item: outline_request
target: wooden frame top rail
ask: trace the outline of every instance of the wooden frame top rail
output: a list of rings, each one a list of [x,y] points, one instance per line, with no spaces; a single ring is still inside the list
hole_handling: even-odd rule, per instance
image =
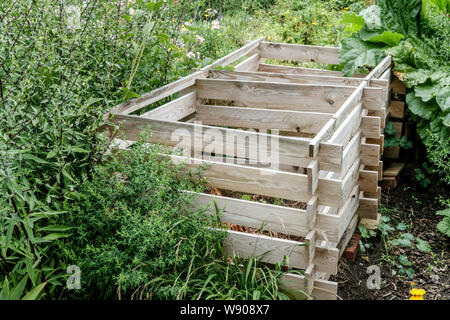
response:
[[[206,77],[209,70],[218,66],[226,66],[251,53],[253,53],[264,39],[263,37],[250,42],[239,49],[219,59],[213,63],[203,68],[196,72],[178,80],[161,87],[142,95],[141,97],[124,102],[113,108],[109,113],[116,114],[129,114],[139,109],[158,101],[186,88],[192,86],[197,78]]]

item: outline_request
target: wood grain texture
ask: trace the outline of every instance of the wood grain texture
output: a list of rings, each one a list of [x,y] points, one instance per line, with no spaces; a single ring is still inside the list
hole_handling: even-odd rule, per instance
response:
[[[265,42],[261,42],[259,48],[259,52],[262,58],[277,59],[279,60],[296,61],[313,62],[329,64],[339,64],[339,48],[335,47],[326,47],[279,43]]]
[[[237,107],[222,106],[200,105],[196,105],[196,119],[202,121],[203,124],[208,125],[223,126],[239,128],[248,128],[270,130],[277,129],[281,131],[309,133],[316,134],[332,116],[332,114],[324,113],[297,111],[279,110],[255,108]]]
[[[223,70],[210,70],[209,77],[214,79],[235,80],[257,81],[270,82],[292,83],[303,84],[326,84],[333,85],[357,87],[365,79],[346,77],[340,77],[328,75],[318,75],[296,74],[266,72],[258,71],[259,72],[237,71],[235,67],[235,71]],[[370,86],[377,88],[383,88],[387,85],[387,80],[373,80]],[[368,95],[374,94],[368,90],[368,91]]]
[[[224,245],[224,250],[227,256],[237,255],[243,258],[248,258],[252,256],[258,256],[267,253],[261,261],[269,263],[283,262],[285,256],[289,258],[289,266],[301,269],[306,269],[308,265],[306,250],[308,250],[305,243],[289,240],[276,238],[260,235],[239,232],[228,230],[228,235]],[[316,264],[316,271],[336,274],[337,270],[338,252],[337,248],[324,248],[316,247],[315,253],[314,264]]]
[[[245,106],[273,108],[284,110],[334,113],[339,107],[354,90],[352,87],[319,85],[311,85],[269,82],[228,80],[216,79],[197,79],[196,88],[198,98],[203,99],[215,99],[236,101]]]
[[[340,71],[333,71],[321,69],[317,69],[300,67],[296,67],[280,65],[269,64],[265,64],[261,63],[259,67],[258,71],[265,72],[269,72],[285,74],[294,74],[313,75],[332,76],[343,77],[343,73]]]
[[[141,117],[149,119],[155,119],[173,121],[177,121],[182,119],[195,112],[195,104],[197,100],[196,93],[192,92],[159,107],[155,109],[149,111],[141,115]]]

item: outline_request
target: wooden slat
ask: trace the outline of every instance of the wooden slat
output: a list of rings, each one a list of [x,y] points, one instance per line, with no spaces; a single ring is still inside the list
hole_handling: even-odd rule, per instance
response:
[[[328,47],[314,46],[291,44],[278,43],[266,42],[262,42],[259,47],[259,52],[262,58],[277,59],[279,60],[296,61],[313,62],[329,64],[339,64],[339,48],[335,47]]]
[[[248,258],[252,256],[258,256],[267,253],[261,261],[269,263],[283,262],[286,255],[289,261],[289,266],[296,268],[305,269],[308,267],[307,254],[306,255],[307,247],[304,243],[300,242],[276,238],[253,234],[239,232],[228,230],[228,236],[224,246],[225,253],[229,256],[237,255],[243,258]],[[336,274],[337,270],[337,258],[339,253],[336,248],[316,248],[316,255],[314,260],[317,272],[324,272]]]
[[[148,142],[188,148],[195,148],[199,151],[204,150],[208,147],[211,147],[211,142],[216,141],[222,148],[222,152],[215,150],[216,153],[223,154],[229,156],[239,156],[239,152],[245,152],[244,158],[247,157],[252,160],[257,161],[261,159],[261,152],[260,148],[264,145],[264,138],[267,141],[278,141],[279,146],[274,156],[278,156],[279,151],[279,163],[302,166],[309,164],[310,160],[307,155],[308,146],[310,139],[279,136],[274,136],[256,132],[204,126],[189,123],[155,120],[135,116],[123,115],[116,115],[111,121],[121,125],[118,133],[118,137],[136,141],[139,137],[140,132],[144,129],[151,128],[151,135]],[[329,156],[340,164],[342,154],[332,154],[340,149],[331,148]],[[267,147],[267,152],[271,154],[271,145]],[[323,157],[328,156],[323,153]]]
[[[177,121],[182,119],[195,112],[195,104],[197,100],[196,93],[192,92],[159,107],[155,109],[149,111],[141,115],[141,117],[151,119],[155,119],[173,121]]]
[[[373,193],[377,192],[378,184],[378,171],[360,170],[359,175],[359,182],[361,190],[367,192],[373,192]]]
[[[398,94],[406,94],[407,90],[406,86],[397,78],[395,77],[392,82],[391,84],[392,92]]]
[[[268,130],[277,129],[283,131],[309,133],[317,133],[322,127],[332,116],[332,114],[312,112],[291,111],[240,107],[217,106],[205,105],[197,105],[196,110],[196,119],[202,121],[203,124],[208,125],[224,126],[231,127],[244,128],[263,129]]]
[[[196,88],[198,98],[202,99],[213,99],[237,101],[244,106],[275,108],[285,110],[333,113],[342,105],[348,96],[352,94],[355,88],[342,86],[310,85],[280,83],[249,81],[243,81],[212,79],[197,79]]]
[[[376,79],[380,77],[385,71],[386,69],[390,67],[392,63],[392,59],[391,56],[387,56],[365,77],[365,81],[366,80],[370,81],[372,79]]]
[[[378,200],[369,198],[361,197],[360,200],[360,204],[357,212],[358,214],[361,218],[372,219],[374,220],[377,219],[378,205]]]
[[[234,70],[239,71],[254,71],[258,70],[260,58],[260,54],[256,53],[243,61],[234,67]]]
[[[381,120],[380,117],[368,116],[362,116],[361,121],[361,130],[364,137],[374,139],[379,139],[380,137]]]
[[[330,143],[341,144],[346,146],[353,136],[361,126],[362,106],[363,104],[359,103],[336,130],[329,140]]]
[[[234,71],[224,70],[210,70],[209,76],[214,79],[237,80],[258,81],[287,83],[310,84],[327,84],[343,86],[350,86],[357,87],[365,79],[346,77],[341,77],[326,75],[315,75],[293,74],[287,74],[271,72],[260,72],[236,71],[236,67]],[[375,80],[371,81],[371,86],[378,88],[385,88],[387,84],[387,80]]]
[[[361,143],[361,154],[360,152],[361,162],[365,165],[374,166],[378,166],[378,164],[380,156],[380,146],[376,144]]]
[[[223,210],[220,217],[222,222],[233,224],[241,225],[272,232],[276,232],[304,237],[308,234],[309,230],[307,226],[307,218],[305,210],[298,209],[275,205],[220,196],[211,195],[200,193],[194,198],[193,202],[194,208],[207,208],[207,212],[211,214],[215,214],[215,208],[214,201],[219,210]],[[323,225],[325,229],[329,225]]]
[[[286,273],[281,276],[279,283],[279,288],[288,293],[288,295],[297,300],[302,300],[308,298],[305,294],[305,290],[307,290],[305,284],[305,276],[297,274],[291,273]],[[338,283],[320,279],[314,279],[312,291],[311,295],[314,299],[321,300],[337,300],[337,284]]]
[[[215,209],[214,202],[216,202],[218,208],[222,210],[221,221],[228,223],[247,226],[272,232],[276,232],[303,237],[307,235],[310,230],[308,224],[314,224],[314,229],[320,230],[320,233],[316,236],[320,239],[325,239],[332,242],[338,242],[341,225],[341,212],[337,215],[330,215],[321,213],[317,213],[317,198],[313,197],[309,202],[306,210],[297,209],[288,207],[226,197],[201,193],[197,194],[192,203],[194,208],[205,207],[207,214],[215,214]],[[347,209],[340,209],[344,212]]]
[[[404,116],[404,110],[405,104],[404,102],[396,101],[391,101],[388,107],[388,110],[390,117],[402,119]]]
[[[294,67],[281,65],[265,64],[260,64],[258,71],[267,72],[279,73],[286,74],[295,74],[312,75],[335,76],[339,77],[343,77],[343,73],[340,71],[335,71],[319,69],[308,68],[300,67]]]

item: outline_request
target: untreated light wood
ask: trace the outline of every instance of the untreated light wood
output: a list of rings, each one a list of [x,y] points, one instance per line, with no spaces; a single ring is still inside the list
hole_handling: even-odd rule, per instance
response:
[[[259,64],[260,59],[261,59],[259,54],[257,53],[256,53],[243,61],[234,67],[234,70],[239,71],[254,71],[258,70]],[[215,71],[213,70],[212,70],[210,71]]]
[[[239,232],[228,230],[228,236],[224,248],[225,253],[230,256],[237,255],[243,258],[248,258],[251,256],[259,256],[265,253],[267,254],[261,260],[270,263],[274,263],[283,261],[284,257],[288,257],[289,266],[302,269],[306,269],[308,265],[306,250],[307,250],[307,245],[301,242],[276,238],[266,236]],[[317,267],[316,271],[337,274],[337,260],[339,252],[336,248],[322,248],[316,247],[316,254],[314,259],[314,263]]]
[[[339,71],[334,71],[321,69],[317,69],[300,67],[295,67],[282,65],[266,64],[261,63],[259,67],[258,71],[267,72],[279,73],[286,74],[294,74],[315,75],[319,75],[332,76],[343,77],[343,73]]]
[[[293,74],[255,71],[251,72],[247,71],[237,71],[235,67],[235,71],[225,70],[210,70],[209,77],[215,79],[235,80],[258,81],[289,83],[308,84],[324,84],[356,87],[365,79],[348,77],[341,77],[326,75]],[[385,80],[380,80],[376,79],[371,81],[371,87],[384,88],[389,83]],[[368,94],[370,94],[370,90],[368,90]]]
[[[141,117],[151,119],[155,119],[171,121],[177,121],[182,119],[195,112],[195,104],[197,100],[196,93],[192,92],[159,107],[155,109],[149,111],[141,115]]]
[[[247,128],[271,130],[276,129],[283,131],[309,133],[317,133],[322,127],[332,116],[333,114],[325,113],[298,111],[280,110],[238,107],[202,105],[196,105],[196,119],[202,121],[203,124],[208,125],[223,126],[239,128]]]
[[[283,110],[318,112],[332,113],[336,112],[339,107],[354,90],[353,87],[321,85],[310,85],[286,83],[251,81],[245,81],[214,79],[197,79],[196,86],[197,95],[199,99],[214,99],[236,101],[245,106],[272,108]]]
[[[279,60],[296,61],[313,62],[329,64],[339,64],[339,48],[333,47],[310,46],[306,45],[289,44],[266,42],[262,42],[259,47],[259,52],[262,58],[278,59]]]

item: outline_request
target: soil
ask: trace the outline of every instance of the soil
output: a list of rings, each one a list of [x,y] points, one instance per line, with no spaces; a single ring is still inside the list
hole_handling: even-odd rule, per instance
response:
[[[390,257],[397,257],[401,254],[406,255],[414,268],[415,273],[412,279],[405,276],[393,275],[391,270],[398,271],[397,267],[390,265],[384,257],[385,249],[379,231],[376,237],[369,240],[374,246],[363,254],[359,251],[354,263],[341,258],[337,275],[330,278],[330,280],[339,282],[338,294],[341,299],[348,300],[381,300],[410,299],[409,291],[413,288],[425,289],[426,293],[423,299],[430,300],[450,300],[450,276],[449,271],[450,255],[449,251],[450,243],[449,238],[440,233],[436,227],[441,217],[434,215],[436,211],[444,208],[438,199],[450,199],[450,187],[438,184],[438,179],[434,178],[432,184],[426,189],[422,187],[415,181],[413,167],[409,166],[401,173],[399,185],[393,190],[383,190],[382,199],[383,208],[399,209],[389,211],[382,214],[390,216],[394,227],[399,221],[411,227],[406,231],[421,239],[428,241],[432,249],[432,253],[424,253],[415,248],[394,246],[389,252]],[[381,289],[367,289],[366,281],[369,276],[366,269],[371,265],[378,265],[381,270]]]

